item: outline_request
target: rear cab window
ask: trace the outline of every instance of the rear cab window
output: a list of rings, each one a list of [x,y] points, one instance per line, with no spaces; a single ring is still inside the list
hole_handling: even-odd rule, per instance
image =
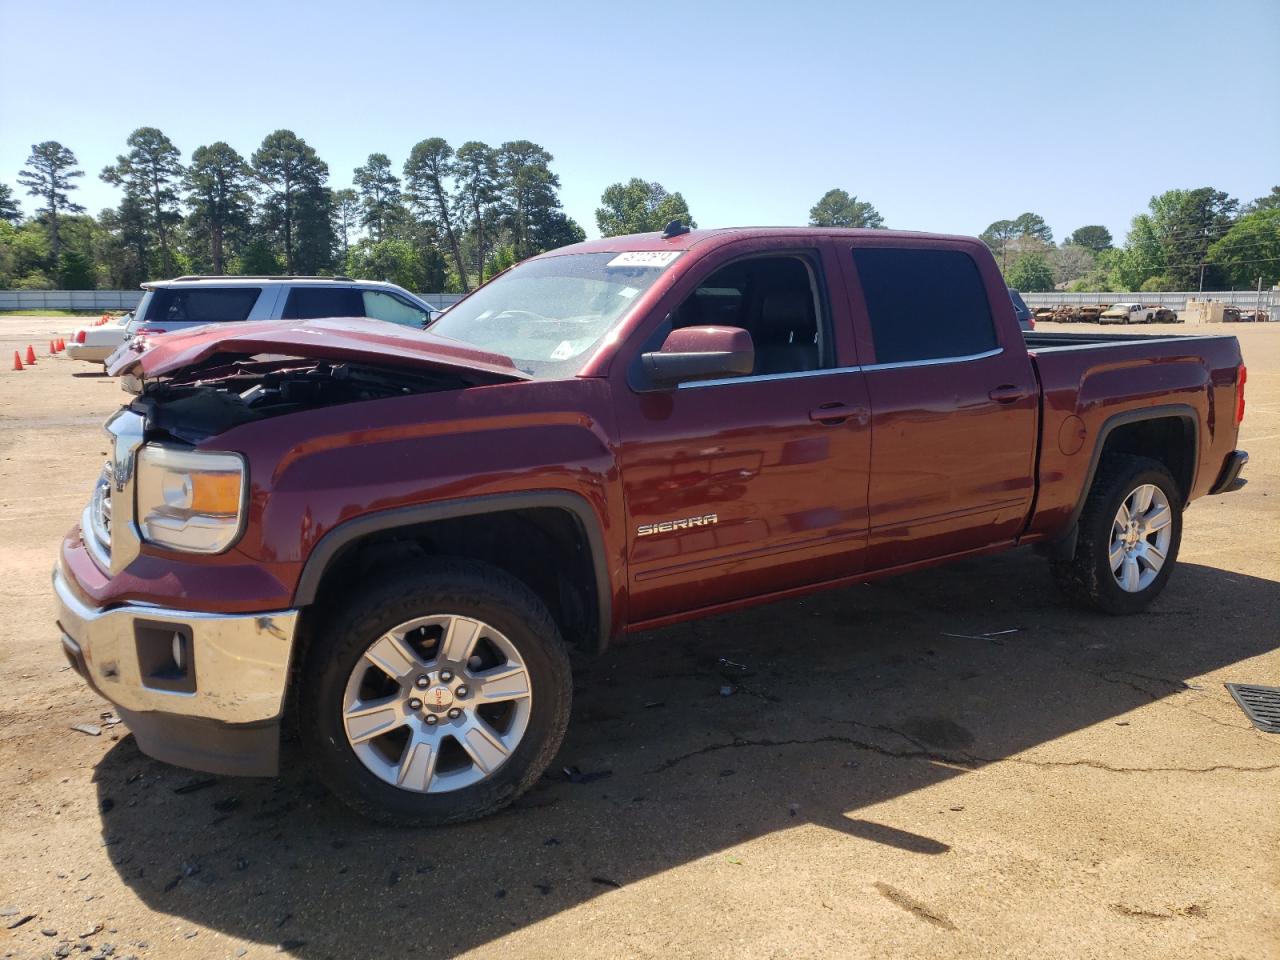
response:
[[[967,253],[954,250],[887,247],[858,247],[852,252],[870,323],[876,364],[905,363],[970,357],[994,351],[998,345],[992,313],[985,285],[975,262]]]
[[[195,323],[238,322],[248,318],[262,291],[260,287],[195,287],[187,288],[165,287],[153,290],[143,320],[148,323],[182,322]]]

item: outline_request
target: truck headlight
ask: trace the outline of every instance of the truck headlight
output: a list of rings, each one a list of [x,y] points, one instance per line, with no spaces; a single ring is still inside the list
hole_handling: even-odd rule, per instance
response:
[[[198,553],[218,553],[230,547],[241,534],[246,501],[245,464],[238,454],[205,452],[147,443],[140,449],[137,460],[136,481],[136,519],[144,541],[179,550]]]

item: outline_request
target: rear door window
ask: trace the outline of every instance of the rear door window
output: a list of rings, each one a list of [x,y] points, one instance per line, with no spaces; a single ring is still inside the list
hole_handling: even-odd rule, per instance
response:
[[[247,319],[262,290],[257,287],[203,287],[181,288],[168,287],[154,290],[145,316],[146,322],[154,323],[175,322],[206,323],[243,321]]]
[[[283,319],[309,319],[335,317],[360,317],[365,315],[363,302],[359,291],[349,288],[314,286],[302,286],[291,289],[282,315]]]
[[[426,311],[400,298],[386,292],[366,290],[362,292],[363,302],[362,315],[368,317],[422,330],[430,318]]]
[[[870,322],[877,363],[896,363],[970,356],[990,351],[998,345],[986,288],[974,260],[961,251],[906,248],[859,248],[852,251]]]

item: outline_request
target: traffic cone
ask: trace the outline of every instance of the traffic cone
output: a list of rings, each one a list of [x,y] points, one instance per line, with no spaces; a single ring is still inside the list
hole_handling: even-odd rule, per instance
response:
[[[22,371],[24,368],[18,351],[15,351],[14,356],[14,364],[12,369],[16,371]]]
[[[36,358],[34,350],[32,346],[28,345],[26,353],[25,361],[27,365],[34,365],[36,362]]]
[[[57,348],[59,352],[65,352],[65,341],[60,336],[57,341]]]
[[[56,346],[56,342],[52,339],[49,343],[49,356],[56,356],[57,351]]]

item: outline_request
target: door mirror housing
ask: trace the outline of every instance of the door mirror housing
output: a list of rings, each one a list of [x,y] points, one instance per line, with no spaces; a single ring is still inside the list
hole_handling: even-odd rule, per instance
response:
[[[751,374],[754,368],[754,346],[749,332],[743,328],[707,325],[673,329],[658,351],[642,354],[640,359],[645,378],[655,389],[669,389],[681,383]]]

